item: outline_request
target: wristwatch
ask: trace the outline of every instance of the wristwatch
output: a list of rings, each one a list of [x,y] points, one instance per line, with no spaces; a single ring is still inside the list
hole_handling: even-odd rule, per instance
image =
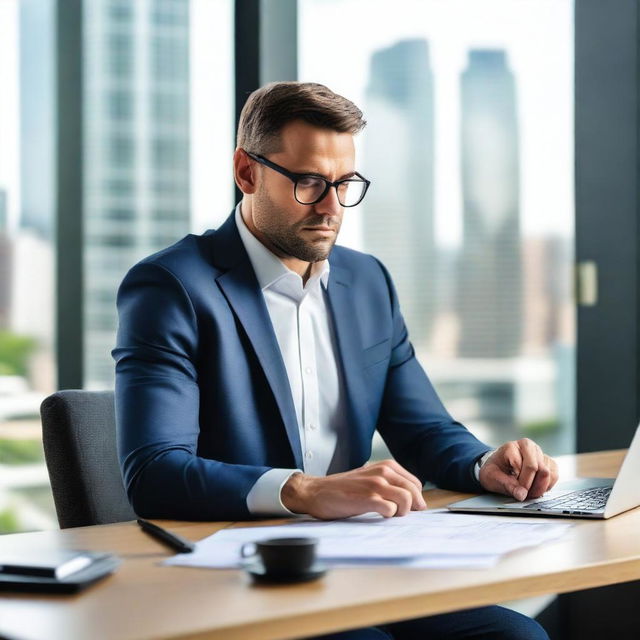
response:
[[[481,467],[485,464],[488,459],[496,450],[495,449],[487,451],[481,458],[479,458],[476,462],[474,466],[474,474],[477,481],[479,481],[479,475]]]
[[[495,449],[486,452],[478,461],[479,469],[485,464],[489,457],[495,453]]]

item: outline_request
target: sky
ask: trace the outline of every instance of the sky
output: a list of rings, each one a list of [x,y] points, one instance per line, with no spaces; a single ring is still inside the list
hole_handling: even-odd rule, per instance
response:
[[[301,0],[299,11],[299,79],[323,82],[363,107],[371,53],[407,37],[428,38],[435,81],[436,119],[436,233],[441,244],[455,246],[461,237],[462,211],[459,168],[459,77],[465,67],[468,48],[506,48],[510,68],[516,74],[521,132],[521,209],[523,234],[557,234],[571,238],[574,224],[573,177],[573,6],[572,0],[393,0]],[[192,146],[191,150],[193,230],[199,232],[222,221],[233,203],[228,186],[232,178],[230,168],[233,143],[233,91],[232,1],[228,0],[191,0]],[[9,210],[11,223],[16,224],[19,208],[19,145],[17,0],[0,0],[0,143],[0,186],[10,190]],[[361,244],[361,214],[366,210],[364,202],[343,226],[342,241],[357,247]]]
[[[0,0],[0,85],[1,89],[0,94],[0,189],[5,189],[10,194],[8,202],[10,225],[16,225],[19,208],[19,150],[18,55],[18,44],[16,28],[18,0]]]
[[[351,99],[366,112],[365,91],[369,76],[369,60],[375,50],[387,47],[404,38],[428,38],[435,83],[436,151],[435,201],[437,238],[442,245],[456,246],[460,242],[462,217],[459,145],[459,105],[460,75],[467,65],[467,51],[472,48],[501,48],[507,51],[508,64],[516,78],[520,125],[521,181],[521,221],[524,235],[554,234],[572,238],[574,225],[573,148],[573,67],[574,63],[573,4],[570,0],[384,0],[301,0],[299,12],[300,80],[320,82]],[[362,215],[366,213],[366,201],[350,222],[343,224],[343,232],[356,247]]]
[[[233,56],[233,3],[229,0],[191,0],[191,39],[190,43],[191,63],[191,181],[192,231],[198,233],[218,225],[226,219],[233,205],[232,190],[233,178],[231,164],[234,145],[235,115],[233,85],[234,81]]]

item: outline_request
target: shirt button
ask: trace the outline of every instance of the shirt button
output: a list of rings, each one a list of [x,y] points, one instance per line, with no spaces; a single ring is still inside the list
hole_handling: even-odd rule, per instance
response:
[[[313,452],[311,451],[307,451],[305,455],[306,459],[311,460],[313,457]]]
[[[305,369],[305,373],[307,374],[311,374],[312,372],[312,368],[310,367],[306,367]]]
[[[317,430],[315,429],[317,428],[315,424],[310,424],[309,423],[308,428],[313,431],[313,430]]]

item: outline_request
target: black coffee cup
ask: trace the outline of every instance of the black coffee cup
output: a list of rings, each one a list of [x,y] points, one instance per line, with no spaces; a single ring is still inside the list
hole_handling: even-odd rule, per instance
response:
[[[241,547],[241,557],[246,558],[256,557],[261,560],[266,573],[275,576],[299,575],[309,572],[314,564],[316,556],[317,539],[308,537],[275,538],[246,543]]]

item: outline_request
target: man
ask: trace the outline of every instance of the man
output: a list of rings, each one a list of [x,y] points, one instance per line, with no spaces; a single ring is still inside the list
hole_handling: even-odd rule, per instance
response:
[[[338,518],[374,511],[388,518],[427,508],[420,491],[426,479],[455,490],[504,492],[519,500],[543,494],[557,480],[557,465],[529,440],[511,441],[493,452],[447,414],[413,352],[389,274],[374,257],[335,246],[345,207],[354,206],[365,196],[369,182],[356,171],[353,137],[366,125],[358,107],[321,85],[309,83],[272,83],[251,94],[241,115],[234,161],[234,176],[244,198],[220,229],[184,239],[136,265],[123,280],[118,299],[120,325],[116,350],[116,401],[120,457],[125,484],[134,509],[142,516],[173,519],[236,520],[275,514],[307,513],[319,518]],[[387,631],[369,629],[336,636],[342,638],[455,636],[484,628],[489,637],[547,637],[533,621],[496,607],[387,626]],[[375,428],[381,433],[395,459],[367,465]]]

